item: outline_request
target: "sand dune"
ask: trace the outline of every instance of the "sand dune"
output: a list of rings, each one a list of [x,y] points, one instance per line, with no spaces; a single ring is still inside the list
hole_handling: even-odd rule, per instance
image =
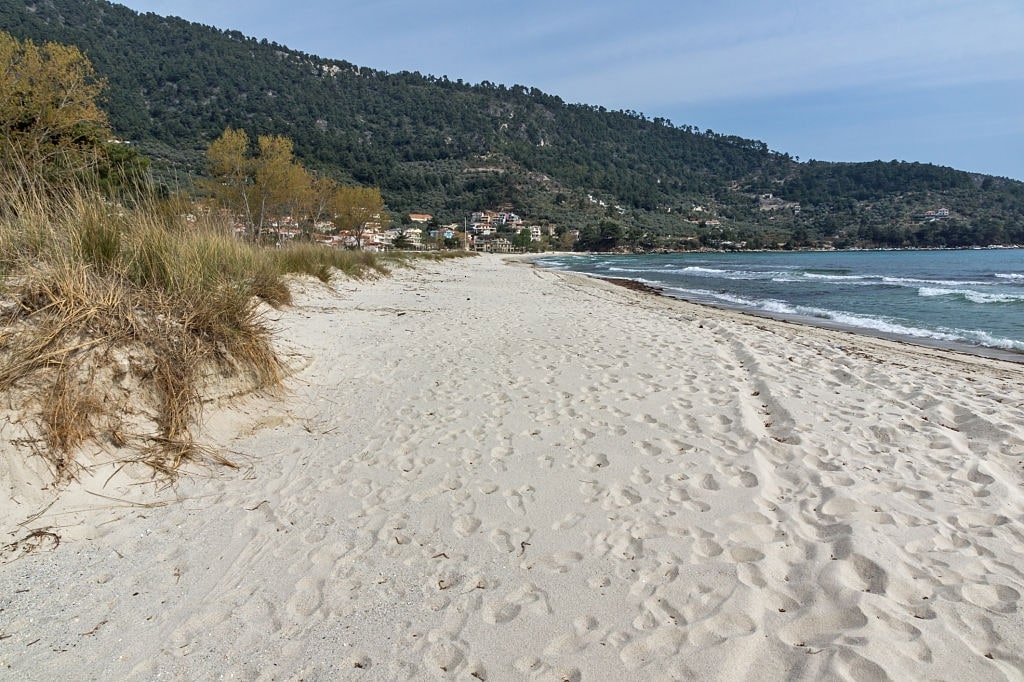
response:
[[[0,678],[331,680],[1011,679],[1024,679],[1024,487],[1023,366],[716,311],[486,256],[464,262],[423,265],[381,281],[325,287],[303,282],[296,306],[273,315],[296,369],[286,397],[259,396],[207,406],[206,437],[242,465],[239,470],[197,471],[170,488],[147,482],[144,472],[99,465],[53,504],[28,465],[12,466],[6,431],[2,483],[16,494],[1,503],[5,549],[0,558]]]

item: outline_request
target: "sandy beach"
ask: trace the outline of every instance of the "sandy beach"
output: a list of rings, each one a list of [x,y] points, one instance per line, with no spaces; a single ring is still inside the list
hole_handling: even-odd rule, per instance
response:
[[[296,282],[296,305],[267,313],[293,372],[283,393],[232,397],[228,386],[204,408],[203,440],[239,466],[189,469],[173,486],[154,480],[145,468],[95,459],[95,465],[57,496],[37,458],[26,457],[9,404],[0,446],[0,680],[765,680],[1024,680],[1024,365],[714,310],[489,255],[452,262],[426,263],[375,281]]]

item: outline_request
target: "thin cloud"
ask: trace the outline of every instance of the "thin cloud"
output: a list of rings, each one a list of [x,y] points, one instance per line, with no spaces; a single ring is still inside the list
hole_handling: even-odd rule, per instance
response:
[[[748,17],[741,23],[735,16],[703,23],[667,27],[641,36],[631,35],[561,50],[557,74],[544,80],[560,92],[572,92],[578,99],[615,89],[615,100],[695,102],[870,85],[914,88],[1021,79],[1020,64],[1024,62],[1024,43],[1019,36],[1024,23],[1024,9],[999,7],[988,13],[961,5],[941,11],[921,12],[898,21],[888,12],[822,16],[793,25],[791,17],[773,15]]]

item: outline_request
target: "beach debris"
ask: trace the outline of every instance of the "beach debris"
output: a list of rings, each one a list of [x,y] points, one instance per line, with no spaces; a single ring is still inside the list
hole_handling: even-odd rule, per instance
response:
[[[108,619],[103,619],[105,620],[100,621],[97,625],[90,630],[86,632],[80,634],[81,637],[91,636],[95,634],[104,625],[109,622]]]
[[[3,546],[2,549],[13,553],[20,551],[22,556],[42,549],[45,542],[49,541],[50,545],[49,549],[54,550],[58,548],[61,542],[60,536],[46,528],[33,530],[24,537],[20,539]]]

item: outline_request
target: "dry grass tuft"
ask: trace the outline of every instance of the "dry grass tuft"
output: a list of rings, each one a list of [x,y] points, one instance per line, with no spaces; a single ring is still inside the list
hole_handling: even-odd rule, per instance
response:
[[[181,465],[186,462],[192,462],[197,461],[232,468],[237,468],[236,464],[214,449],[197,443],[190,438],[180,439],[167,439],[158,437],[153,439],[149,445],[141,450],[136,461],[145,464],[158,473],[168,478],[173,478]]]
[[[63,368],[59,368],[41,406],[41,418],[44,428],[44,441],[47,447],[46,455],[59,479],[72,475],[73,461],[71,454],[93,436],[97,420],[104,412],[104,405],[95,395],[88,381],[81,381]]]
[[[385,275],[389,273],[376,253],[364,251],[339,250],[312,243],[298,243],[288,245],[276,250],[273,255],[277,274],[296,273],[311,275],[324,282],[328,282],[334,273],[338,272],[352,278],[360,278],[375,275]]]
[[[420,252],[400,251],[388,252],[382,255],[381,259],[391,266],[402,268],[413,268],[417,262],[428,261],[440,261],[478,256],[478,252],[458,250],[449,251],[424,251]]]
[[[11,199],[0,215],[0,272],[3,276],[3,303],[0,307],[0,391],[10,392],[12,404],[34,405],[48,459],[58,479],[74,476],[74,453],[90,441],[100,443],[105,429],[108,443],[135,446],[154,469],[170,475],[186,460],[226,464],[224,459],[193,442],[193,431],[200,417],[201,398],[210,377],[244,377],[254,386],[279,386],[284,373],[269,331],[259,314],[260,299],[279,306],[291,299],[272,251],[251,247],[215,225],[190,225],[154,202],[129,209],[82,190],[41,195],[0,179],[0,191]],[[141,436],[125,435],[140,428],[148,432]]]
[[[273,347],[272,334],[260,314],[260,301],[276,307],[292,301],[283,274],[304,272],[326,282],[338,273],[350,277],[386,275],[390,265],[409,265],[410,256],[381,258],[373,253],[337,250],[310,243],[261,248],[237,239],[230,228],[207,216],[191,223],[182,217],[190,207],[177,196],[165,201],[137,197],[131,206],[116,204],[83,187],[43,187],[0,172],[0,284],[0,392],[6,392],[9,404],[34,408],[39,431],[25,442],[41,443],[57,480],[75,477],[77,453],[90,443],[134,450],[126,459],[143,462],[169,478],[187,461],[233,466],[229,460],[194,440],[208,381],[238,379],[253,387],[277,387],[283,379],[283,366]],[[458,252],[420,256],[432,259],[466,255]]]

